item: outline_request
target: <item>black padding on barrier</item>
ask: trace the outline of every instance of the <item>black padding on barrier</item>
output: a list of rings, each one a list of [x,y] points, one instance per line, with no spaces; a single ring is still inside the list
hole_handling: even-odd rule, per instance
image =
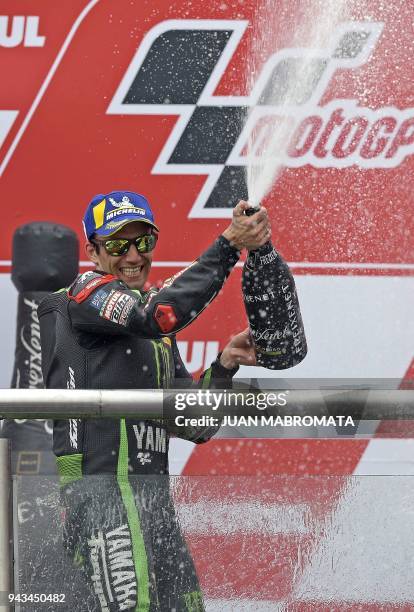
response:
[[[70,284],[78,272],[79,246],[76,233],[71,229],[65,226],[48,222],[35,222],[20,226],[13,235],[12,261],[12,269],[11,278],[19,292],[36,291],[55,291]]]
[[[79,249],[77,235],[69,227],[47,222],[34,222],[18,227],[13,238],[12,271],[11,276],[14,284],[19,292],[16,331],[15,356],[11,388],[43,388],[41,361],[40,328],[37,313],[38,304],[46,295],[70,284],[78,273],[78,257]],[[3,421],[0,437],[8,438],[12,444],[12,465],[13,473],[24,474],[52,474],[56,472],[54,457],[52,453],[52,422],[44,420],[17,420],[7,419]]]

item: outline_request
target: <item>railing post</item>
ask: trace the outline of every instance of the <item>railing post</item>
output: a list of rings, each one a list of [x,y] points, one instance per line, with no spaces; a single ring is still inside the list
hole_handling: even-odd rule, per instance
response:
[[[7,593],[12,592],[12,570],[11,555],[10,506],[11,488],[10,465],[9,440],[5,439],[0,439],[0,592],[2,595],[2,601],[0,601],[0,606],[1,610],[11,610],[7,602]]]

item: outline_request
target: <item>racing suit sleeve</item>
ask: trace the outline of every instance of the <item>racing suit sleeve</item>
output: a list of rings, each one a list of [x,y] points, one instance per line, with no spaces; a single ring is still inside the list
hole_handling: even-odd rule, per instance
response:
[[[175,337],[172,342],[172,347],[175,366],[175,388],[190,389],[195,387],[205,389],[212,389],[223,390],[232,388],[232,379],[239,368],[238,366],[231,370],[223,367],[220,363],[220,353],[208,369],[203,372],[198,382],[195,382],[190,374],[187,370],[179,352]],[[218,431],[221,425],[221,417],[219,417],[220,423],[214,426],[201,427],[193,426],[179,426],[175,424],[175,418],[168,419],[167,429],[171,435],[191,441],[197,444],[206,442],[212,438]]]
[[[129,289],[123,282],[111,275],[103,275],[98,272],[89,272],[80,276],[68,290],[69,304],[69,313],[73,328],[78,331],[96,334],[135,335],[146,338],[155,338],[174,334],[188,325],[200,314],[217,295],[241,254],[221,235],[200,257],[186,268],[164,282],[160,290],[150,290],[145,296],[138,291]]]

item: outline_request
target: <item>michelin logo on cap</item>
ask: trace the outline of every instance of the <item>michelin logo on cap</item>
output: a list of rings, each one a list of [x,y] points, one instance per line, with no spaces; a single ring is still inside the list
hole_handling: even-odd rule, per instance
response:
[[[116,231],[128,223],[134,221],[140,221],[148,224],[158,231],[158,228],[154,222],[153,214],[148,201],[143,195],[128,191],[114,191],[108,194],[99,194],[94,197],[89,204],[84,216],[83,223],[86,236],[88,240],[96,233],[103,236],[109,236]]]
[[[115,199],[111,198],[108,198],[110,203],[115,207],[117,208],[122,207],[131,207],[132,205],[130,198],[127,196],[123,196],[121,201],[120,202],[116,202]]]
[[[144,209],[140,208],[131,207],[131,204],[127,205],[123,204],[122,208],[118,208],[114,210],[106,212],[106,222],[112,219],[116,216],[124,215],[129,214],[135,214],[145,216],[146,212]]]

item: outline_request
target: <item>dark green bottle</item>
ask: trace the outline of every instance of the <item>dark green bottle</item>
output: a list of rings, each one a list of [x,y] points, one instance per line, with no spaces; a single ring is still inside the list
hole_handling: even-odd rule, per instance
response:
[[[307,353],[307,344],[294,280],[291,271],[286,263],[270,242],[256,250],[249,253],[242,272],[242,291],[251,332],[255,345],[257,365],[270,369],[285,369],[299,364],[305,357]],[[259,209],[255,208],[251,213],[248,209],[247,214],[252,214]]]

